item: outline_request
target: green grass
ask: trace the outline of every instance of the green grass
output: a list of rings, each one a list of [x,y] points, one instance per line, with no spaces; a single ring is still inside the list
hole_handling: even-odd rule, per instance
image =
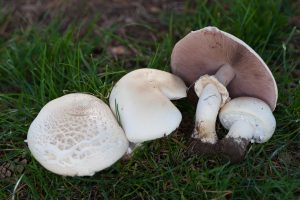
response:
[[[10,161],[23,154],[28,161],[22,173],[14,172],[13,176],[0,180],[0,199],[7,199],[13,196],[17,199],[86,199],[91,198],[112,199],[213,199],[293,199],[300,198],[300,150],[300,79],[292,77],[291,73],[300,62],[289,49],[289,44],[295,35],[300,34],[299,30],[294,29],[287,24],[289,16],[285,13],[291,8],[280,0],[254,1],[241,0],[241,1],[223,1],[225,4],[202,1],[195,3],[187,3],[184,13],[161,13],[160,22],[166,29],[162,30],[153,24],[139,24],[141,31],[157,35],[156,39],[131,36],[122,37],[116,32],[125,25],[118,25],[111,28],[102,28],[91,22],[85,36],[78,37],[80,31],[75,22],[64,32],[59,31],[59,19],[44,26],[32,26],[28,28],[16,29],[5,39],[0,40],[0,163]],[[110,90],[116,81],[127,72],[135,68],[146,67],[169,70],[170,66],[170,55],[175,42],[192,30],[198,29],[208,25],[214,25],[239,37],[255,49],[267,63],[274,75],[278,85],[279,95],[278,105],[274,113],[277,120],[277,129],[271,140],[264,144],[256,144],[251,146],[244,162],[232,165],[217,158],[200,157],[200,156],[187,157],[185,153],[187,141],[184,128],[169,137],[147,143],[139,149],[131,160],[118,162],[111,167],[91,177],[62,177],[45,170],[32,156],[24,141],[30,124],[40,110],[48,101],[68,93],[77,92],[91,93],[107,102]],[[124,46],[136,53],[118,58],[111,57],[108,49],[112,41]],[[176,103],[188,121],[193,121],[194,110],[185,99]],[[6,20],[5,16],[0,15],[0,26]],[[95,48],[100,49],[100,53],[95,53]],[[19,184],[15,187],[19,179]]]

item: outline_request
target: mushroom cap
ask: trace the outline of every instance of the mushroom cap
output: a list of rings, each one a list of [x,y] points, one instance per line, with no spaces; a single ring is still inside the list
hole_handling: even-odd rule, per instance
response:
[[[113,114],[107,105],[99,99],[91,95],[85,94],[76,93],[63,96],[48,102],[41,110],[30,126],[27,137],[28,146],[32,154],[39,163],[47,169],[57,174],[68,176],[90,176],[97,172],[110,166],[123,156],[129,145],[129,143],[123,131],[115,119]]]
[[[258,54],[254,50],[241,40],[230,34],[222,31],[215,27],[207,27],[197,31],[193,31],[176,43],[171,56],[171,62],[172,72],[180,77],[189,85],[193,84],[198,78],[205,74],[214,75],[222,65],[227,64],[231,66],[235,72],[235,76],[227,87],[231,98],[242,96],[252,96],[263,100],[268,103],[272,110],[275,110],[278,95],[276,82],[275,81],[270,70]]]
[[[145,68],[132,71],[121,78],[116,84],[111,92],[109,100],[110,106],[117,118],[119,118],[121,124],[127,137],[130,142],[138,143],[159,138],[168,135],[178,127],[182,118],[180,111],[174,106],[170,100],[174,100],[186,97],[186,87],[183,81],[178,77],[170,73],[154,69]]]
[[[221,123],[226,129],[230,129],[230,128],[235,122],[240,120],[245,121],[251,124],[254,129],[254,134],[250,136],[244,135],[242,131],[240,134],[241,138],[246,138],[258,143],[263,143],[270,139],[275,131],[276,125],[276,121],[270,108],[265,102],[259,99],[251,97],[240,97],[233,99],[224,105],[221,109],[219,114],[219,118]]]

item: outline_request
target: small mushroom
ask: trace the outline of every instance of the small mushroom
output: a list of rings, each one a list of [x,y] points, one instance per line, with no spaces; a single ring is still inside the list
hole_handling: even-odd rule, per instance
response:
[[[85,94],[75,93],[63,96],[48,102],[41,110],[30,126],[27,137],[28,146],[35,159],[43,166],[50,171],[65,176],[90,176],[97,172],[110,166],[123,156],[128,149],[129,143],[122,129],[117,122],[113,114],[107,105],[99,99],[91,95]]]
[[[187,89],[183,81],[178,77],[170,73],[154,69],[145,68],[132,71],[121,78],[112,89],[109,100],[110,106],[117,119],[118,119],[129,141],[136,144],[166,136],[173,132],[179,125],[182,119],[182,116],[179,110],[174,106],[170,100],[174,100],[186,97],[186,91]],[[130,148],[128,152],[133,151]]]
[[[229,99],[229,94],[231,98],[243,96],[249,96],[258,98],[264,101],[274,110],[276,105],[277,97],[277,86],[272,74],[267,66],[257,53],[250,47],[241,40],[230,34],[222,31],[214,27],[207,27],[197,31],[193,31],[187,35],[176,44],[171,55],[171,62],[172,72],[182,78],[190,87],[193,83],[196,94],[199,98],[196,113],[195,129],[192,137],[200,140],[204,143],[215,144],[217,141],[217,135],[215,129],[216,118],[219,110]]]
[[[223,126],[229,131],[225,138],[220,141],[221,148],[221,152],[225,153],[229,157],[231,161],[236,162],[242,160],[245,153],[248,145],[250,142],[263,143],[269,140],[273,134],[276,126],[276,122],[271,109],[265,102],[259,99],[250,97],[240,97],[232,100],[224,105],[220,111],[219,116],[220,121]]]

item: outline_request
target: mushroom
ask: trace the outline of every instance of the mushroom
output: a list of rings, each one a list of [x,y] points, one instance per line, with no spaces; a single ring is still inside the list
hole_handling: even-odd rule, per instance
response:
[[[216,144],[217,138],[215,127],[216,120],[219,109],[229,100],[229,93],[231,98],[246,96],[254,97],[264,101],[274,110],[276,105],[277,97],[277,86],[272,74],[267,66],[257,53],[250,47],[241,40],[230,34],[222,31],[215,27],[207,27],[197,31],[193,31],[187,35],[176,44],[171,55],[171,62],[172,72],[180,77],[189,85],[194,84],[194,88],[196,93],[199,98],[196,113],[195,128],[192,137],[198,139],[204,143],[212,144]]]
[[[50,171],[65,176],[91,176],[96,172],[106,168],[113,164],[124,155],[128,148],[129,143],[122,129],[117,122],[108,106],[99,99],[91,95],[85,94],[75,93],[63,96],[48,102],[41,110],[30,126],[27,137],[28,146],[35,159],[43,166]]]
[[[271,109],[265,102],[259,99],[250,97],[239,97],[230,101],[224,105],[220,111],[219,116],[220,121],[223,126],[227,129],[229,129],[229,131],[225,138],[220,141],[221,151],[227,155],[234,162],[240,161],[243,157],[246,151],[247,147],[250,142],[263,143],[269,140],[273,134],[276,126],[276,122]]]
[[[113,112],[118,119],[129,141],[134,144],[134,146],[145,141],[152,140],[166,136],[173,132],[179,125],[182,119],[182,116],[179,110],[172,104],[170,100],[174,100],[186,97],[186,91],[187,89],[183,81],[178,77],[168,72],[152,69],[145,68],[132,71],[121,78],[112,89],[109,100],[110,106]],[[129,152],[133,151],[129,148]]]

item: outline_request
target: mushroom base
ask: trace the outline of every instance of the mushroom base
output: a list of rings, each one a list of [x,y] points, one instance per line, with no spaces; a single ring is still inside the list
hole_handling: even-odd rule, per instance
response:
[[[232,163],[238,163],[244,160],[250,141],[246,139],[242,138],[238,138],[226,137],[214,144],[203,142],[201,140],[197,139],[191,139],[190,144],[187,151],[188,155],[215,156],[220,156],[228,160]]]
[[[192,138],[188,147],[187,153],[190,155],[194,155],[194,154],[203,156],[204,155],[213,156],[218,154],[219,152],[219,147],[215,142],[215,144],[204,142],[199,139],[194,139]]]
[[[246,139],[242,138],[237,138],[228,137],[224,138],[218,142],[219,147],[218,147],[223,156],[228,159],[233,163],[238,163],[244,160],[250,141]]]

